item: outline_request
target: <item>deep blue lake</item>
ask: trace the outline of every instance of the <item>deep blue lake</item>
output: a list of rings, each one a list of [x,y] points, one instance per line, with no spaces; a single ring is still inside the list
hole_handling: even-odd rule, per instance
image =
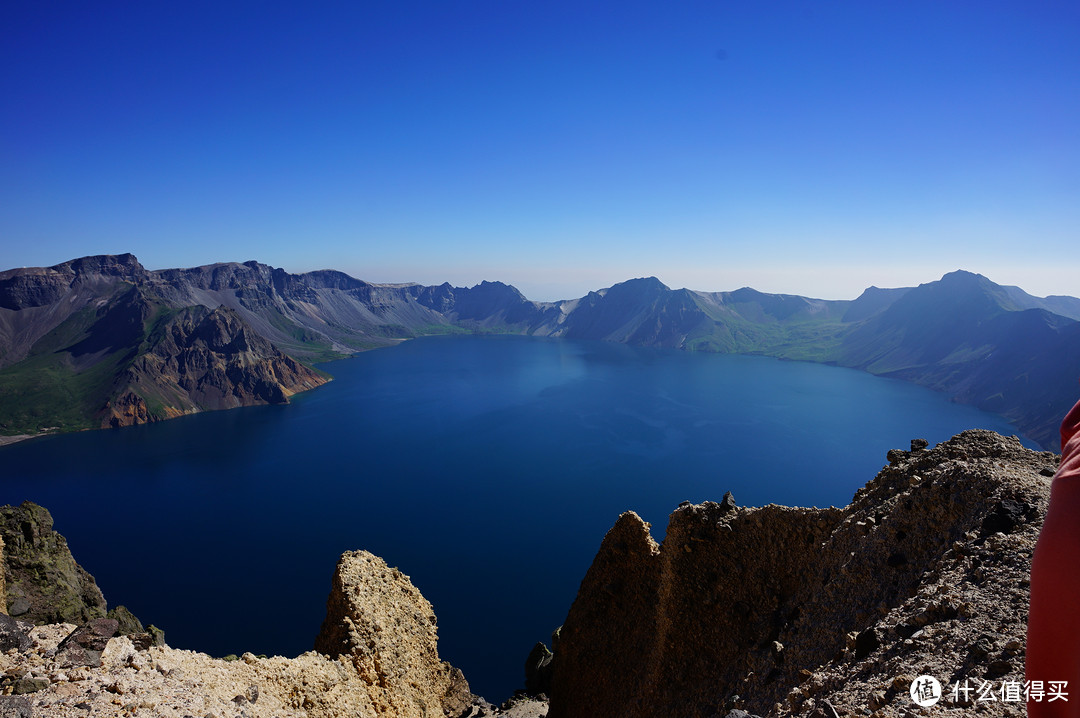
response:
[[[1016,433],[1005,420],[950,401],[928,390],[846,369],[763,358],[638,349],[616,344],[496,336],[428,337],[323,366],[336,380],[285,405],[213,412],[147,426],[43,438],[0,449],[0,504],[32,500],[49,508],[78,561],[96,577],[110,605],[125,604],[145,622],[164,627],[169,645],[221,655],[246,652],[293,655],[309,650],[319,629],[336,559],[345,550],[366,548],[408,574],[434,607],[439,619],[441,656],[463,670],[474,691],[499,702],[523,684],[523,663],[532,645],[561,624],[602,537],[622,511],[637,510],[661,539],[668,515],[681,501],[719,500],[730,489],[739,504],[842,505],[885,464],[885,453],[921,436],[934,444],[970,427]]]

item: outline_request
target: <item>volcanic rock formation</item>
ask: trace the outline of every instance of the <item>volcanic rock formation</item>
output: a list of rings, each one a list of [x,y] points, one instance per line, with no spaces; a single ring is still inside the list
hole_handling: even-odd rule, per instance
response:
[[[65,622],[34,626],[2,615],[0,621],[0,688],[19,697],[0,696],[0,714],[50,716],[156,716],[172,718],[195,715],[295,718],[437,718],[462,716],[473,711],[475,699],[460,672],[438,658],[435,619],[430,605],[402,572],[388,567],[381,559],[363,551],[344,554],[335,574],[326,620],[317,642],[323,653],[309,652],[295,658],[244,656],[222,659],[169,647],[145,634],[114,636],[122,621],[97,617],[78,626]]]
[[[65,538],[54,530],[52,517],[46,509],[27,500],[17,507],[0,505],[0,535],[3,539],[3,563],[6,588],[5,612],[20,620],[35,623],[49,623],[66,622],[80,624],[106,615],[106,602],[93,577],[74,560]]]
[[[315,643],[317,651],[352,665],[367,688],[371,704],[379,715],[406,716],[459,715],[469,708],[473,699],[462,672],[438,658],[436,618],[430,604],[397,568],[391,568],[380,558],[362,550],[343,553],[336,568],[327,605],[327,615]]]
[[[948,689],[968,681],[973,690],[993,681],[993,690],[1023,683],[1023,656],[1031,556],[1047,503],[1057,455],[1024,449],[1017,440],[985,431],[967,431],[930,450],[913,441],[913,451],[891,451],[888,465],[843,508],[733,507],[712,503],[680,506],[671,516],[664,542],[658,546],[637,514],[624,513],[605,538],[563,626],[554,662],[550,717],[723,716],[735,708],[762,715],[854,715],[901,716],[914,707],[907,692],[914,677],[927,673]],[[1023,715],[1023,702],[998,701],[977,706],[990,715]],[[946,701],[945,708],[974,709],[975,692],[967,703]]]

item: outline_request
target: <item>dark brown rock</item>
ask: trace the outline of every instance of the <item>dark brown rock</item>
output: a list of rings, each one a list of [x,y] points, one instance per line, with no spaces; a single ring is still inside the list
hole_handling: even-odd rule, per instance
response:
[[[550,692],[553,668],[551,664],[554,654],[541,642],[537,642],[527,657],[525,664],[525,693],[532,695],[546,694]]]
[[[283,353],[249,327],[236,310],[224,307],[211,310],[198,306],[183,309],[163,322],[127,369],[119,383],[122,388],[104,409],[101,426],[125,426],[164,419],[195,411],[233,408],[248,405],[286,403],[290,395],[324,384],[328,379]],[[161,408],[151,411],[145,397],[154,397]]]
[[[29,647],[31,642],[23,625],[17,620],[6,615],[0,614],[0,652],[3,652],[14,649],[20,651],[24,651]]]
[[[63,640],[57,647],[57,660],[61,665],[99,667],[101,663],[101,653],[105,648],[109,640],[117,633],[118,623],[115,619],[102,618],[91,621],[76,629]]]
[[[893,676],[935,674],[944,685],[953,675],[1023,681],[1022,662],[1008,657],[1022,653],[1028,590],[1024,580],[1048,497],[1049,481],[1039,473],[1054,456],[1025,449],[1015,440],[984,431],[968,431],[932,449],[889,452],[890,464],[862,489],[846,509],[803,509],[772,506],[725,511],[718,504],[684,505],[672,513],[663,545],[657,546],[638,517],[624,513],[604,539],[563,626],[551,694],[550,717],[628,718],[667,715],[707,718],[732,705],[760,715],[820,715],[826,703],[840,715],[858,715],[872,706],[884,716],[900,716],[911,707],[906,691],[891,686]],[[982,533],[984,522],[992,529],[1002,513],[1022,516],[1008,532]],[[982,651],[968,650],[980,636],[993,632],[1002,638]],[[988,708],[1006,714],[1007,705]]]
[[[578,596],[560,632],[559,658],[555,665],[551,697],[551,710],[562,704],[566,715],[586,715],[607,716],[629,715],[638,698],[637,691],[648,684],[655,667],[648,659],[660,637],[656,604],[660,589],[662,565],[659,547],[649,534],[649,525],[633,512],[623,513],[604,538],[592,565],[582,582]]]

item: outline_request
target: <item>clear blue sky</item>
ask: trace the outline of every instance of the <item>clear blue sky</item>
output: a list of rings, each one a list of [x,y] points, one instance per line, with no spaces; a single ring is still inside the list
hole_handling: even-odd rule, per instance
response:
[[[6,2],[0,21],[0,268],[52,264],[86,254],[134,252],[149,269],[253,259],[294,271],[333,267],[369,281],[465,284],[493,278],[513,283],[534,299],[570,298],[630,277],[656,275],[671,286],[723,291],[744,286],[830,298],[853,298],[866,285],[907,287],[962,267],[1038,294],[1080,294],[1080,4],[1071,2],[987,1],[619,2],[484,0],[291,3],[287,2]]]

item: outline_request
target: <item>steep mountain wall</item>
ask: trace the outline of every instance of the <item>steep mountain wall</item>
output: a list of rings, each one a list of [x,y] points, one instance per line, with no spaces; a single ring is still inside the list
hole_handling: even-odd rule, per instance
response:
[[[853,325],[844,336],[834,358],[838,364],[908,381],[948,394],[954,400],[1005,416],[1023,429],[1024,433],[1047,447],[1056,448],[1058,420],[1068,411],[1080,371],[1080,322],[1045,309],[1052,304],[1012,288],[999,286],[979,275],[959,271],[906,292],[882,310]]]
[[[863,709],[899,716],[912,707],[907,691],[913,676],[931,673],[945,684],[966,678],[1023,681],[1023,649],[1031,553],[1046,506],[1056,455],[1026,450],[1015,440],[983,431],[968,431],[934,448],[890,452],[890,463],[844,508],[735,507],[732,502],[680,506],[671,516],[663,544],[653,543],[646,525],[633,513],[624,514],[606,536],[562,628],[555,657],[550,717],[722,716],[736,706],[761,715],[810,715],[828,702],[840,715],[863,715]],[[989,711],[1004,715],[1017,706],[1001,705]]]
[[[67,263],[38,273],[11,274],[0,278],[0,293],[6,292],[6,305],[0,309],[0,358],[11,365],[0,371],[0,432],[30,435],[45,430],[67,430],[139,424],[203,410],[286,402],[292,394],[322,385],[329,379],[278,350],[235,310],[224,306],[175,306],[158,291],[162,286],[130,256]],[[46,296],[26,289],[39,279],[51,293]],[[4,331],[12,343],[3,346]]]
[[[291,395],[324,384],[326,378],[281,352],[247,326],[235,311],[224,307],[212,310],[199,306],[184,309],[162,320],[155,328],[119,380],[117,390],[103,412],[102,426],[126,426],[202,410],[223,409],[260,404],[285,403]]]
[[[116,293],[121,286],[147,281],[149,275],[132,254],[87,257],[47,268],[24,268],[0,272],[0,368],[13,364],[27,357],[35,343],[75,314],[89,305],[96,304]]]

